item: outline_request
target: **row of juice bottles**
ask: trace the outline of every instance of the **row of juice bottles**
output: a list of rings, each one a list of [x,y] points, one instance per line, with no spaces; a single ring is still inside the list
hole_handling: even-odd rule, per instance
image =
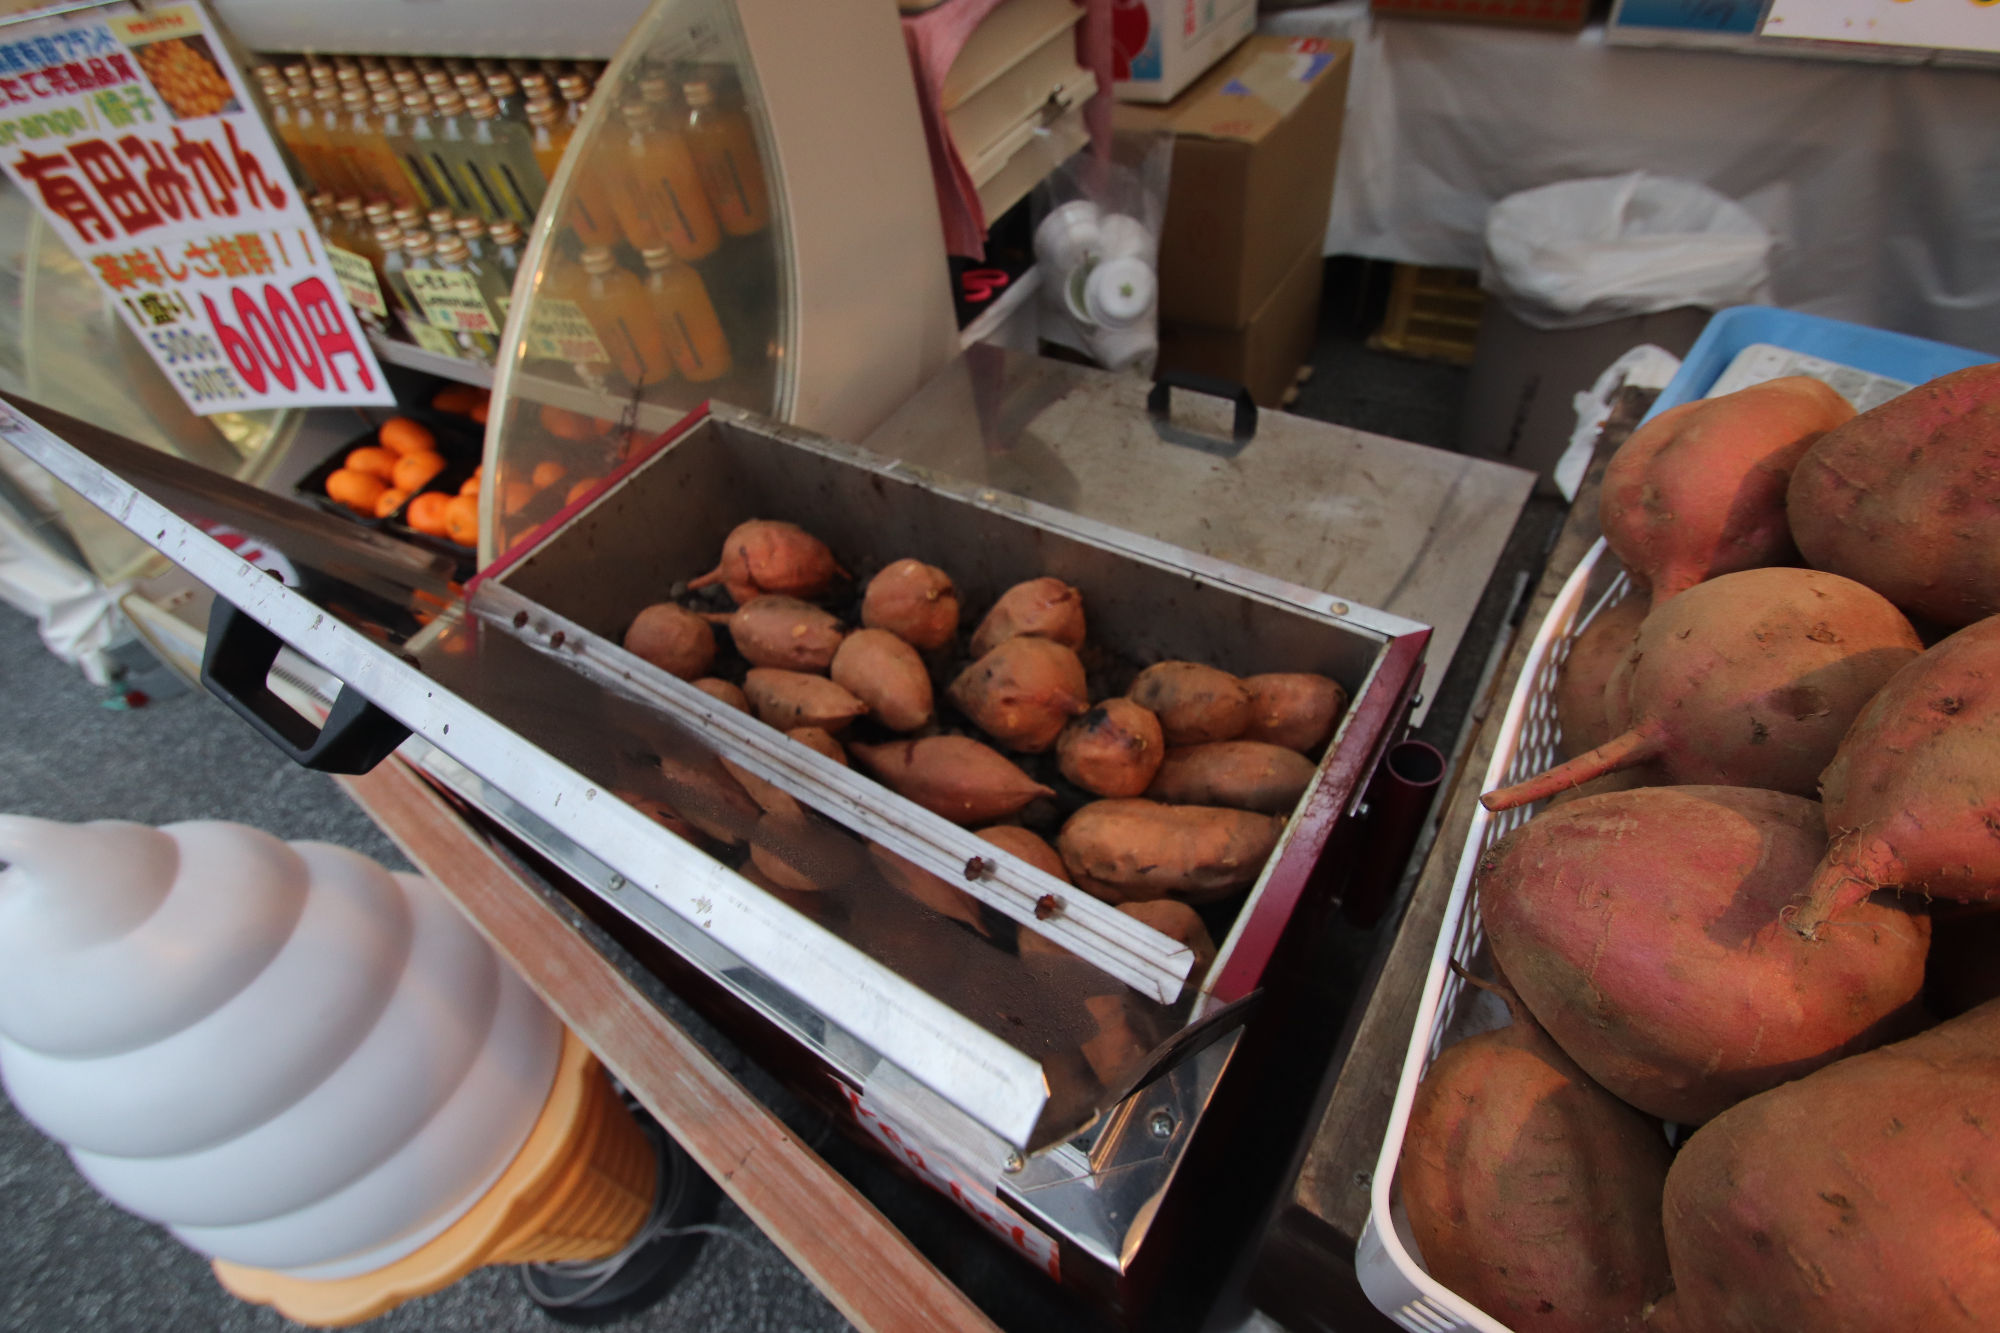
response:
[[[719,379],[733,367],[728,340],[702,276],[665,246],[641,249],[644,277],[624,266],[609,246],[585,246],[574,260],[558,249],[529,316],[527,361],[548,368],[565,366],[593,388],[610,389],[614,370],[624,387],[643,392],[679,378],[697,384]],[[513,299],[524,244],[520,225],[509,218],[491,222],[438,207],[423,215],[414,205],[333,197],[323,192],[312,197],[310,205],[329,248],[365,261],[374,274],[378,303],[365,293],[354,304],[363,321],[386,332],[399,317],[410,340],[439,353],[491,363],[499,351],[498,336]]]
[[[423,60],[363,58],[259,67],[256,73],[272,126],[312,192],[465,216],[528,227],[535,221],[558,164],[584,116],[595,85],[592,74],[580,68],[518,70],[489,62],[485,68]],[[578,168],[561,220],[580,248],[668,249],[682,262],[698,262],[716,251],[726,237],[755,235],[769,226],[771,196],[753,129],[727,74],[703,68],[678,80],[659,70],[627,81],[630,92]]]

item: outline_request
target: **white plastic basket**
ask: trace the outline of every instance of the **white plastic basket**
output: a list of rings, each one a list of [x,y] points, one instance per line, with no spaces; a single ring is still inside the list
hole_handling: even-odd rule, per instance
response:
[[[1371,1211],[1357,1244],[1356,1270],[1362,1288],[1379,1311],[1411,1333],[1512,1333],[1508,1328],[1438,1282],[1425,1269],[1394,1190],[1404,1137],[1418,1085],[1436,1055],[1459,1039],[1506,1024],[1504,1006],[1484,992],[1468,986],[1449,968],[1453,960],[1478,975],[1485,940],[1470,886],[1480,860],[1490,845],[1531,818],[1538,804],[1495,814],[1475,808],[1445,911],[1371,1188]],[[1576,637],[1603,608],[1617,601],[1631,582],[1601,537],[1566,581],[1534,639],[1503,719],[1481,791],[1490,791],[1545,771],[1560,760],[1554,696],[1557,676]],[[1679,376],[1655,405],[1653,414],[1688,398],[1720,395],[1783,375],[1810,374],[1831,384],[1863,411],[1907,389],[1910,381],[1757,341],[1741,348],[1719,370],[1711,365],[1701,376],[1707,383],[1689,386]],[[1693,351],[1682,376],[1699,369]],[[1768,312],[1796,322],[1807,318]]]
[[[1505,1014],[1487,994],[1465,984],[1449,967],[1453,959],[1475,973],[1484,935],[1469,889],[1481,856],[1496,840],[1528,821],[1537,806],[1527,806],[1497,814],[1475,809],[1450,893],[1372,1185],[1370,1215],[1357,1244],[1356,1269],[1362,1288],[1379,1310],[1411,1333],[1509,1333],[1507,1328],[1435,1280],[1425,1271],[1392,1188],[1417,1085],[1440,1051],[1462,1037],[1505,1024]],[[1480,790],[1491,790],[1539,773],[1560,760],[1554,698],[1557,675],[1578,633],[1630,586],[1625,571],[1600,538],[1565,583],[1533,641],[1519,682],[1501,721],[1496,747]]]

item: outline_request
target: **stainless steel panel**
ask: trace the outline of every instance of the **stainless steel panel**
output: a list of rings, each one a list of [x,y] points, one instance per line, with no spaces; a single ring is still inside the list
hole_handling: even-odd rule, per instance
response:
[[[1358,704],[1375,685],[1390,639],[1424,630],[1411,622],[1011,496],[941,477],[719,406],[496,570],[472,599],[478,613],[541,644],[555,643],[576,668],[627,688],[725,746],[727,756],[954,883],[970,855],[994,856],[991,847],[866,779],[811,755],[616,647],[632,617],[709,567],[733,526],[752,517],[788,519],[814,532],[855,566],[856,582],[895,559],[914,557],[948,570],[970,615],[1023,579],[1053,574],[1081,589],[1095,646],[1093,694],[1120,694],[1141,662],[1174,658],[1208,661],[1234,672],[1313,671],[1338,679]],[[1003,856],[999,875],[963,886],[966,891],[1157,1000],[1172,1001],[1145,960],[1119,956],[1120,915]],[[1209,976],[1219,976],[1295,837],[1326,837],[1324,821],[1303,821],[1298,813],[1223,937],[1223,954]],[[1053,922],[1037,921],[1032,905],[1050,891],[1072,904]],[[1322,761],[1322,778],[1351,743],[1345,721]],[[526,600],[484,608],[491,582]]]
[[[1035,501],[1435,628],[1422,691],[1429,697],[1453,655],[1534,482],[1524,470],[1268,410],[1261,412],[1256,436],[1240,451],[1231,446],[1232,404],[1192,393],[1173,397],[1171,425],[1156,424],[1147,413],[1147,381],[993,347],[970,347],[860,444],[909,465]]]

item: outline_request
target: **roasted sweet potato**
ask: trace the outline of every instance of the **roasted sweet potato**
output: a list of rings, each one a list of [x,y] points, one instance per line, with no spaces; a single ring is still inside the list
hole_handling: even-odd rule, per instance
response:
[[[899,732],[913,731],[928,724],[933,716],[932,684],[923,662],[912,645],[885,629],[863,629],[848,636],[831,662],[832,679],[866,704],[871,714],[886,727]]]
[[[732,846],[744,843],[762,811],[716,756],[706,753],[678,752],[661,756],[659,763],[666,807],[703,834]]]
[[[1187,904],[1171,899],[1161,899],[1120,903],[1117,909],[1188,947],[1195,957],[1190,979],[1198,978],[1216,958],[1216,947],[1201,917]]]
[[[1794,375],[1671,409],[1635,431],[1607,464],[1600,499],[1600,521],[1607,543],[1657,605],[1708,578],[1745,569],[1795,563],[1797,554],[1786,521],[1786,489],[1796,463],[1821,436],[1854,416],[1853,407],[1835,390],[1813,377]]]
[[[1664,1201],[1665,1240],[1676,1284],[1671,1327],[1689,1333],[1981,1333],[2000,1328],[2000,1226],[1995,1225],[2000,1169],[1994,1138],[2000,1119],[2000,1000],[1903,1041],[1856,1056],[1743,1102],[1699,1130],[1684,1145],[1667,1176]]]
[[[798,819],[803,819],[805,812],[801,803],[780,787],[758,776],[733,760],[717,757],[721,766],[765,813]]]
[[[1038,783],[998,752],[974,739],[952,736],[937,736],[873,746],[851,743],[849,752],[879,780],[903,796],[945,818],[964,825],[984,824],[1013,814],[1038,797],[1054,795],[1053,790]]]
[[[1494,812],[1534,801],[1616,769],[1656,760],[1673,782],[1762,787],[1810,797],[1853,718],[1894,673],[1923,649],[1914,629],[1885,599],[1851,580],[1813,570],[1770,568],[1727,574],[1696,585],[1661,604],[1648,615],[1633,645],[1627,678],[1615,673],[1607,689],[1607,713],[1618,734],[1600,746],[1528,781],[1484,795],[1482,802]]]
[[[766,724],[786,732],[802,726],[816,726],[834,734],[844,729],[853,719],[869,711],[865,703],[833,681],[819,676],[772,668],[753,668],[747,673],[744,689],[755,715]]]
[[[869,843],[868,851],[883,879],[898,891],[946,917],[966,924],[982,935],[991,935],[979,901],[941,877],[926,870],[880,844]]]
[[[749,850],[753,862],[773,883],[795,892],[820,892],[849,881],[861,872],[861,850],[850,837],[802,812],[793,814],[767,812],[752,832]]]
[[[1648,598],[1633,592],[1615,605],[1604,609],[1576,636],[1559,671],[1554,692],[1558,728],[1557,749],[1567,759],[1592,751],[1618,733],[1608,722],[1606,691],[1613,672],[1629,657],[1635,637],[1649,610]]]
[[[1087,634],[1080,591],[1055,578],[1039,578],[1016,585],[1006,591],[975,629],[969,649],[976,658],[986,655],[1007,639],[1021,635],[1030,635],[1052,640],[1073,650],[1081,648]]]
[[[759,595],[743,603],[734,613],[705,617],[712,622],[725,624],[739,653],[754,666],[814,673],[826,672],[845,636],[845,629],[834,616],[809,603],[783,595]]]
[[[1086,790],[1104,797],[1132,797],[1144,794],[1165,756],[1164,733],[1155,714],[1126,698],[1110,698],[1102,701],[1067,724],[1057,739],[1058,766],[1064,777]]]
[[[1959,902],[2000,901],[2000,615],[1959,630],[1908,664],[1861,711],[1820,780],[1834,842],[1790,922],[1808,937],[1880,888],[1893,887]]]
[[[1434,1278],[1516,1333],[1637,1333],[1643,1310],[1671,1286],[1660,1209],[1671,1154],[1659,1122],[1624,1104],[1588,1077],[1517,1004],[1512,1025],[1458,1042],[1439,1055],[1419,1085],[1406,1131],[1398,1177],[1400,1194],[1426,1268]]]
[[[726,680],[714,677],[705,677],[691,681],[695,688],[742,712],[749,713],[751,709],[748,699],[740,687]]]
[[[953,583],[943,570],[913,559],[903,559],[886,566],[868,583],[860,616],[865,627],[889,631],[920,650],[929,651],[947,646],[957,634],[961,606]]]
[[[1159,717],[1167,745],[1182,746],[1239,738],[1250,726],[1253,718],[1252,696],[1241,680],[1212,666],[1186,661],[1166,661],[1144,669],[1135,679],[1126,696]]]
[[[640,611],[624,635],[623,644],[626,650],[671,674],[690,681],[703,675],[712,666],[716,653],[715,640],[710,626],[698,615],[672,602],[662,602],[647,607]]]
[[[1826,845],[1820,806],[1802,798],[1760,789],[1678,785],[1588,797],[1545,812],[1495,845],[1482,859],[1474,887],[1493,956],[1536,1018],[1586,1072],[1626,1102],[1665,1119],[1699,1124],[1744,1098],[1854,1053],[1907,1034],[1918,1019],[1929,920],[1890,902],[1857,908],[1839,931],[1816,945],[1785,931],[1779,913],[1797,894]]]
[[[845,751],[836,738],[823,728],[808,726],[791,729],[787,734],[789,738],[844,766],[849,765]]]
[[[1301,673],[1268,673],[1242,678],[1241,683],[1251,696],[1251,721],[1239,739],[1271,743],[1305,754],[1316,750],[1331,738],[1348,704],[1347,692],[1338,682],[1321,674]]]
[[[1016,825],[996,825],[976,831],[979,837],[1065,883],[1072,882],[1061,858],[1045,840],[1030,830]]]
[[[736,526],[725,539],[718,568],[690,581],[691,589],[722,582],[736,603],[744,604],[761,594],[778,594],[807,599],[822,596],[844,573],[825,544],[792,523],[772,520],[752,520]]]
[[[964,669],[947,689],[951,701],[977,726],[1007,749],[1036,754],[1052,745],[1069,719],[1085,712],[1089,707],[1085,671],[1074,650],[1050,639],[1023,635],[1006,639]]]
[[[1809,564],[1867,583],[1910,614],[1956,628],[2000,612],[2000,362],[1954,372],[1917,387],[1829,431],[1801,459],[1791,478],[1787,503],[1792,533]]]
[[[1316,765],[1297,751],[1264,742],[1236,740],[1170,749],[1146,794],[1150,799],[1170,804],[1223,806],[1286,815],[1296,806],[1315,776]]]
[[[1071,816],[1058,835],[1057,848],[1081,887],[1085,879],[1111,887],[1127,900],[1171,895],[1195,904],[1213,901],[1250,886],[1258,876],[1282,833],[1283,821],[1252,812],[1209,807],[1168,805],[1153,801],[1113,799],[1088,803]]]

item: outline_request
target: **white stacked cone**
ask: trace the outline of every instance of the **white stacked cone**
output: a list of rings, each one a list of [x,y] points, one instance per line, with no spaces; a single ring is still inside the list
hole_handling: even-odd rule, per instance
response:
[[[166,1226],[190,1247],[219,1259],[317,1282],[368,1273],[413,1253],[466,1213],[509,1165],[535,1125],[555,1079],[564,1030],[523,983],[424,880],[391,874],[356,853],[320,843],[288,844],[246,827],[202,821],[155,828],[120,822],[75,825],[0,815],[0,1002],[0,1079],[23,1114],[67,1147],[78,1168],[115,1203]]]

